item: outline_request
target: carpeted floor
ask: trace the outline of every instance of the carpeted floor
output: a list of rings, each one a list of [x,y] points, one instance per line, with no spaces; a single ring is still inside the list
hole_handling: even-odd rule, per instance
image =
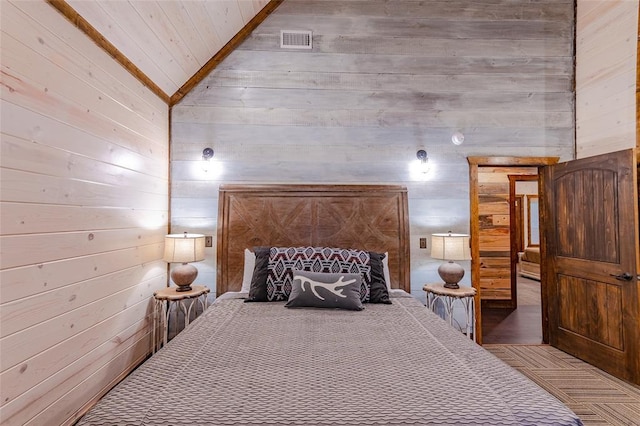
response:
[[[640,387],[621,381],[602,371],[553,347],[546,345],[501,345],[487,344],[482,346],[508,364],[520,371],[560,400],[573,410],[587,426],[598,425],[640,425]]]

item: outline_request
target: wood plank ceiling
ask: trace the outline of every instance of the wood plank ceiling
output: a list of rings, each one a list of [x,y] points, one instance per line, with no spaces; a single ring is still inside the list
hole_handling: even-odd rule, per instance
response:
[[[67,0],[66,3],[72,8],[134,65],[165,94],[164,98],[170,98],[194,76],[268,4],[270,0],[178,0],[168,1],[132,0],[124,1],[102,0],[91,1],[81,0]]]

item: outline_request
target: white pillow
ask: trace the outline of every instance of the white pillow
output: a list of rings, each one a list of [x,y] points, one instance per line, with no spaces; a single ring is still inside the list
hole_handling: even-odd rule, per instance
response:
[[[255,254],[248,249],[244,249],[244,268],[242,285],[241,292],[245,292],[248,293],[250,289],[253,273],[255,266]]]
[[[391,287],[390,280],[390,276],[388,264],[388,252],[385,252],[385,256],[383,260],[382,259],[383,271],[385,280],[387,288],[388,289],[392,288]]]

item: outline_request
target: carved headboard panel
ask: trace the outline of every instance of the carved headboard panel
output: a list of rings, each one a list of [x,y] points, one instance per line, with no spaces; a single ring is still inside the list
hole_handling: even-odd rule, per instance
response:
[[[407,191],[405,187],[392,185],[221,185],[219,195],[217,246],[217,294],[240,290],[243,277],[244,249],[259,246],[322,246],[348,248],[389,253],[389,268],[392,288],[400,288],[410,292],[409,235]]]

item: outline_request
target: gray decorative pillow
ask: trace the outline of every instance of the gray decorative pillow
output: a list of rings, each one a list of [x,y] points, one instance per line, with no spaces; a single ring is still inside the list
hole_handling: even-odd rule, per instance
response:
[[[286,307],[306,307],[329,308],[336,308],[352,310],[364,310],[360,297],[360,290],[362,279],[361,274],[339,273],[330,273],[312,272],[293,270],[293,276],[292,287]]]

